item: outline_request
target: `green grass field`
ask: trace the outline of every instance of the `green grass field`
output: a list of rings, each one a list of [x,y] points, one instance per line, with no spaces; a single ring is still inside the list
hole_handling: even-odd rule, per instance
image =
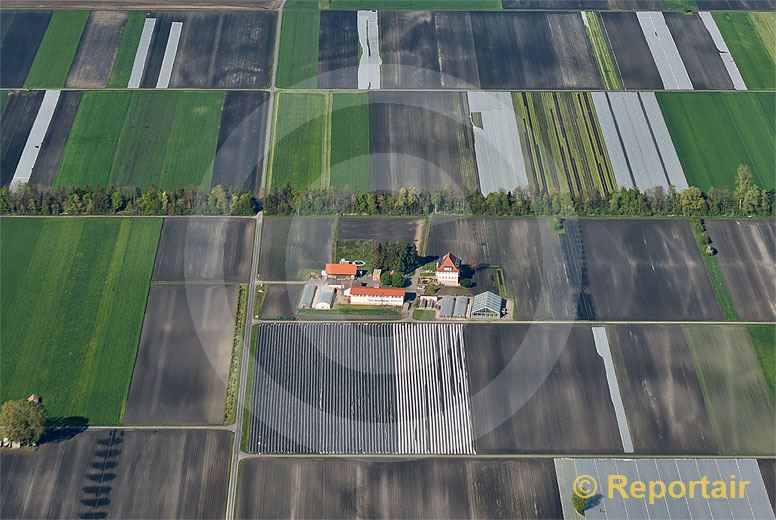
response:
[[[718,445],[722,454],[774,454],[773,429],[776,418],[774,401],[756,358],[746,328],[741,326],[695,325],[684,327],[708,413],[715,431]]]
[[[288,182],[298,188],[327,188],[330,183],[330,147],[332,95],[328,93],[280,93],[277,98],[273,122],[272,143],[268,176],[268,186],[281,186]]]
[[[776,169],[776,160],[773,151],[776,147],[776,97],[771,93],[739,92],[717,93],[694,92],[690,93],[658,93],[657,97],[689,184],[705,190],[712,186],[734,188],[737,167],[741,164],[749,165],[755,180],[761,187],[775,189],[776,185],[773,174]]]
[[[129,92],[86,92],[74,122],[55,181],[55,186],[131,186],[142,187],[156,185],[164,189],[195,185],[209,187],[212,175],[212,162],[215,155],[222,108],[225,95],[222,91],[173,91],[144,90]]]
[[[776,402],[776,326],[769,324],[763,324],[761,325],[749,325],[748,329],[757,358],[763,370],[764,377],[770,388],[772,396]]]
[[[145,12],[139,11],[129,11],[127,21],[122,31],[120,44],[115,58],[110,77],[107,83],[107,88],[126,88],[130,77],[135,56],[140,39],[145,19]]]
[[[616,189],[613,171],[603,141],[594,108],[588,93],[570,92],[515,92],[513,98],[521,141],[524,150],[540,150],[539,154],[529,153],[526,157],[529,180],[537,189],[542,190],[578,193],[582,191],[598,191],[603,194]]]
[[[133,370],[161,226],[161,219],[151,218],[8,218],[0,219],[0,234],[3,252],[0,268],[3,290],[0,296],[0,307],[3,359],[0,365],[0,400],[25,398],[34,392],[42,396],[50,418],[85,417],[92,424],[116,424],[120,422]]]
[[[594,11],[589,11],[584,13],[588,36],[596,58],[604,85],[607,90],[622,90],[623,86],[605,30],[599,14]]]
[[[25,88],[55,88],[64,86],[78,48],[83,31],[90,15],[90,11],[56,10],[53,14],[35,57],[25,82]]]
[[[776,25],[776,14],[770,13],[724,12],[714,12],[713,17],[725,40],[743,78],[749,89],[776,89],[776,56],[773,52],[769,52],[775,45],[773,41],[776,35],[768,36],[768,21]],[[776,32],[776,27],[772,27],[772,31]],[[770,39],[770,46],[765,42]]]
[[[684,10],[698,11],[698,6],[695,0],[664,0],[665,10],[668,11],[686,11]]]
[[[276,82],[279,88],[298,88],[313,89],[317,88],[317,82],[319,47],[320,12],[316,10],[307,10],[295,11],[291,10],[283,12]]]
[[[248,440],[251,418],[253,393],[254,387],[253,381],[255,374],[255,365],[258,347],[258,335],[260,325],[251,325],[250,350],[247,371],[247,382],[244,401],[246,408],[243,418],[242,424],[241,447],[242,451],[248,452]]]
[[[436,319],[436,312],[433,310],[415,309],[412,316],[413,320],[420,321],[432,321]]]
[[[379,10],[502,10],[502,0],[288,0],[285,5],[285,9],[322,9],[345,10],[360,10],[364,9]]]
[[[369,120],[368,93],[347,94],[343,93],[334,93],[333,97],[331,127],[331,186],[337,188],[347,188],[361,192],[370,192]]]
[[[1,91],[0,89],[0,112],[1,112],[7,99],[10,92],[10,91],[6,89],[2,89]]]

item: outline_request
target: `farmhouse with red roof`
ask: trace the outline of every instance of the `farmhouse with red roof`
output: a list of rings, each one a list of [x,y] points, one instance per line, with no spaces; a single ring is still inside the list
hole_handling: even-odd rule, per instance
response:
[[[437,263],[436,274],[436,279],[439,284],[447,286],[460,286],[459,282],[461,261],[449,251],[442,257],[441,261]]]

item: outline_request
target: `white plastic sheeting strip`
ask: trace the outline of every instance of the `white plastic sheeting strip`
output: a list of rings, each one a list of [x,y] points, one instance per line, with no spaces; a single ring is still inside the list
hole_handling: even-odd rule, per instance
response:
[[[145,68],[147,58],[156,21],[156,18],[146,18],[143,27],[139,44],[136,52],[130,77],[128,83],[128,88],[139,88]]]
[[[665,88],[672,90],[693,90],[693,86],[675,42],[666,24],[663,12],[638,12],[637,17],[657,67]]]
[[[709,12],[700,12],[699,15],[714,42],[722,60],[734,85],[735,90],[747,90],[746,84],[724,39],[711,13]]]
[[[661,110],[654,92],[643,92],[639,94],[644,110],[646,114],[656,143],[665,168],[665,173],[668,178],[669,184],[675,186],[678,190],[686,189],[688,185],[684,172]]]
[[[632,188],[634,185],[624,150],[612,111],[605,92],[593,92],[591,96],[595,107],[596,112],[601,128],[604,140],[614,172],[616,182],[619,187]]]
[[[474,138],[476,160],[481,192],[485,195],[502,190],[511,191],[518,187],[528,187],[528,179],[511,94],[507,92],[467,92],[470,113],[481,113],[482,129],[472,123]]]
[[[21,184],[28,183],[39,154],[44,139],[46,135],[54,114],[60,95],[60,90],[46,90],[42,102],[32,126],[13,177],[10,184],[12,190]]]
[[[358,89],[381,89],[381,84],[380,78],[382,61],[379,52],[379,40],[378,17],[377,11],[370,11],[360,10],[357,14],[357,25],[359,42],[361,49],[361,54],[358,71]]]
[[[614,406],[615,413],[623,446],[624,453],[633,453],[634,449],[617,378],[605,327],[592,327],[592,330],[597,351],[603,360],[611,399]]]
[[[183,23],[181,22],[172,22],[171,28],[164,55],[158,80],[155,88],[168,88],[171,77],[182,29]]]
[[[393,328],[396,383],[396,395],[398,438],[398,452],[406,454],[474,454],[473,436],[463,334],[463,327],[459,325],[421,325],[395,324]]]

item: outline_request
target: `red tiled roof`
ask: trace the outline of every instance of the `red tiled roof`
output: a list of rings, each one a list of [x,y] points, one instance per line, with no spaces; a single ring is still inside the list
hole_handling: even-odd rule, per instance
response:
[[[355,276],[357,273],[357,266],[354,264],[327,263],[325,269],[327,275],[344,276]]]
[[[452,253],[448,252],[449,253],[445,254],[440,264],[437,268],[437,271],[444,272],[459,272],[459,269],[456,264],[456,257],[453,256]]]
[[[366,287],[351,287],[350,292],[351,296],[379,296],[404,297],[406,292],[404,288],[396,288],[386,287],[382,288]]]

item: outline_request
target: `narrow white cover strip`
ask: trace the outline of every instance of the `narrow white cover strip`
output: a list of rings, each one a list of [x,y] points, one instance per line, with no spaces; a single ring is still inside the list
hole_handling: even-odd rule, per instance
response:
[[[617,380],[606,331],[604,327],[592,327],[593,334],[597,352],[602,358],[604,362],[611,399],[613,403],[623,447],[625,453],[633,453],[634,450],[630,432]]]
[[[382,62],[379,52],[379,39],[378,16],[377,11],[361,10],[357,12],[357,24],[359,43],[362,51],[359,63],[358,74],[358,89],[380,89],[380,70]]]
[[[162,63],[159,77],[157,83],[156,88],[168,88],[171,76],[181,34],[183,23],[181,22],[172,22],[171,28]]]
[[[624,150],[617,129],[614,116],[609,106],[607,94],[603,92],[593,92],[591,95],[603,136],[605,145],[607,149],[614,172],[616,182],[619,187],[630,188],[634,187]]]
[[[716,46],[722,60],[734,85],[735,90],[747,90],[746,84],[724,39],[711,13],[709,12],[699,12],[700,17],[711,36]]]
[[[665,165],[666,171],[670,184],[674,186],[679,190],[687,189],[688,185],[682,166],[654,92],[641,92],[640,95],[651,128],[658,146],[659,152]]]
[[[139,88],[142,79],[156,21],[156,18],[146,18],[143,27],[139,44],[136,52],[130,77],[128,83],[128,88]]]
[[[60,90],[46,90],[43,100],[32,126],[15,172],[10,184],[11,190],[21,184],[28,183],[39,154],[44,139],[46,135],[54,114],[60,94]]]
[[[693,90],[693,86],[675,42],[666,24],[663,12],[637,12],[637,17],[663,82],[664,88],[674,90]]]

